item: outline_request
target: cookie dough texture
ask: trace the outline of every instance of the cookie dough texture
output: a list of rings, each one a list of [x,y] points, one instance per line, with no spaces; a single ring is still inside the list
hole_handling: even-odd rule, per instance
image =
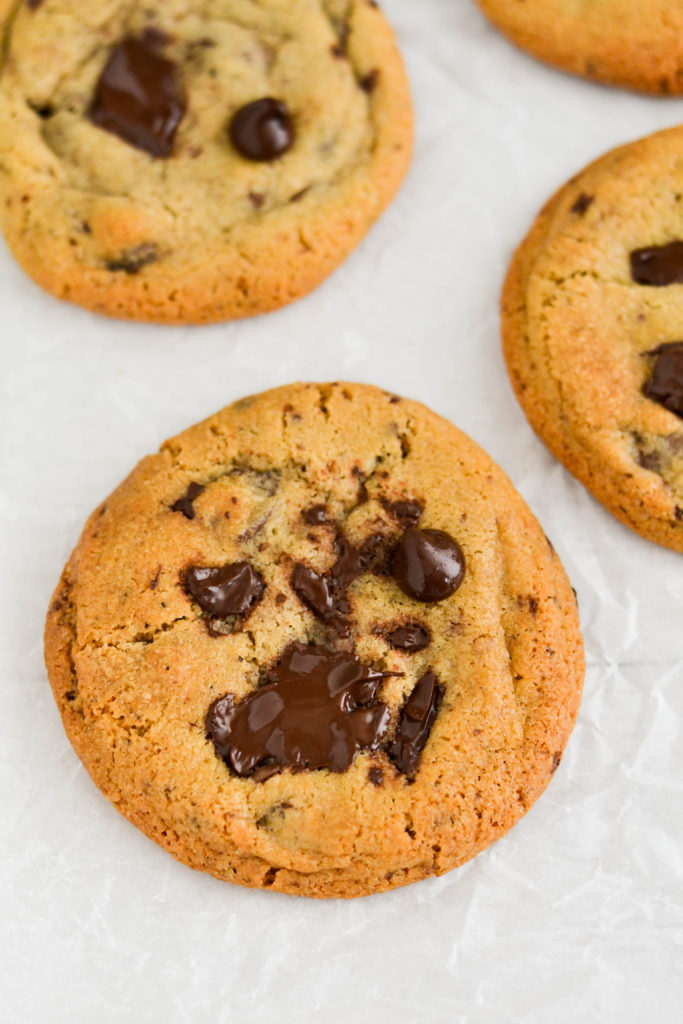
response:
[[[27,272],[49,292],[103,314],[170,324],[203,323],[240,317],[275,309],[309,292],[346,258],[394,195],[407,169],[412,141],[412,115],[408,83],[390,27],[376,5],[368,0],[173,0],[141,4],[123,0],[43,0],[37,7],[0,1],[0,26],[5,34],[0,83],[0,222],[11,250]],[[93,124],[88,116],[97,81],[113,48],[126,36],[141,36],[151,28],[168,36],[161,53],[179,65],[188,104],[169,159],[156,159]],[[296,145],[279,159],[259,164],[242,158],[227,139],[231,115],[243,105],[269,95],[285,102],[296,120]]]
[[[350,897],[381,891],[447,871],[463,863],[505,833],[543,792],[559,762],[577,713],[583,676],[583,656],[575,599],[559,560],[531,513],[498,467],[468,437],[424,407],[366,385],[293,385],[240,401],[163,445],[159,453],[145,459],[90,518],[55,593],[47,619],[46,657],[50,680],[69,738],[95,782],[121,813],[180,860],[228,881],[301,895]],[[285,770],[261,782],[232,775],[205,734],[206,710],[223,694],[248,695],[293,641],[354,650],[364,664],[405,675],[384,679],[379,696],[391,709],[393,730],[404,699],[430,669],[445,691],[413,782],[398,773],[384,752],[360,752],[347,772]],[[356,545],[377,532],[396,538],[401,532],[385,502],[407,499],[423,503],[422,525],[446,530],[459,539],[467,560],[466,578],[454,595],[438,604],[420,604],[406,596],[390,576],[362,575],[348,590],[350,636],[340,640],[295,595],[290,580],[297,561],[323,572],[335,562],[335,529]],[[215,565],[247,560],[267,584],[263,598],[240,629],[228,636],[211,636],[199,609],[183,587],[182,572],[189,564]],[[385,634],[416,619],[430,628],[432,644],[414,653],[391,649]],[[192,481],[206,485],[193,504],[193,520],[170,508]],[[309,525],[301,511],[323,504],[336,527]]]
[[[515,44],[547,63],[567,71],[602,82],[657,94],[678,94],[683,92],[683,0],[476,0],[486,15]]]
[[[630,253],[644,247],[659,246],[683,237],[683,171],[680,158],[683,130],[677,127],[611,151],[574,178],[549,201],[514,256],[504,287],[502,302],[503,349],[514,389],[532,427],[555,455],[617,518],[646,538],[683,552],[683,420],[642,393],[653,366],[646,354],[663,343],[680,340],[683,321],[683,287],[679,284],[657,287],[640,285],[631,278]]]

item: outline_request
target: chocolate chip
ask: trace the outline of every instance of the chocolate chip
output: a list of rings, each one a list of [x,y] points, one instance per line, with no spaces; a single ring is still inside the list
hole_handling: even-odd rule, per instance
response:
[[[249,160],[260,161],[270,161],[279,157],[291,148],[295,137],[293,120],[284,102],[267,96],[247,104],[236,111],[229,124],[229,133],[231,141],[240,154]]]
[[[640,284],[660,287],[676,283],[683,283],[683,241],[675,241],[662,246],[643,248],[633,251],[630,256],[631,272],[633,280]]]
[[[236,704],[231,693],[212,703],[206,718],[206,731],[218,754],[236,775],[262,781],[286,767],[294,771],[326,769],[339,773],[347,770],[361,749],[376,749],[388,725],[390,714],[387,706],[377,700],[378,687],[386,674],[369,669],[350,653],[294,643],[284,653],[279,662],[269,673],[268,682]]]
[[[321,619],[326,622],[330,620],[334,613],[334,594],[333,587],[328,579],[311,568],[300,563],[295,566],[291,581],[292,587],[299,598]]]
[[[379,69],[373,69],[365,75],[360,78],[359,81],[360,88],[367,93],[370,94],[374,91],[378,83],[380,75]]]
[[[411,527],[404,532],[394,551],[392,565],[392,574],[402,591],[408,596],[425,603],[440,601],[452,595],[461,584],[465,574],[465,559],[459,544],[447,533],[440,530],[421,530]]]
[[[193,505],[194,500],[205,490],[205,486],[192,481],[188,487],[186,494],[180,498],[171,506],[171,511],[180,512],[188,519],[193,519],[195,515],[195,511]]]
[[[93,124],[116,135],[129,144],[145,151],[155,157],[167,157],[171,155],[178,126],[186,111],[186,102],[177,64],[157,54],[159,42],[148,34],[141,38],[127,37],[115,47],[98,81],[90,115]]]
[[[562,756],[562,751],[558,751],[553,754],[550,771],[551,774],[554,774],[561,762]]]
[[[322,504],[318,504],[307,509],[302,512],[302,515],[306,522],[311,525],[321,525],[328,522],[327,507]]]
[[[345,596],[348,588],[364,571],[379,574],[389,573],[388,565],[390,548],[388,539],[383,534],[374,534],[367,538],[359,548],[354,547],[340,534],[337,538],[337,561],[324,575],[300,563],[295,566],[292,578],[292,587],[299,597],[321,620],[335,629],[342,635],[348,635],[348,626],[346,619],[351,609]]]
[[[392,502],[387,499],[382,499],[381,504],[389,514],[405,528],[411,526],[416,526],[420,519],[424,511],[424,507],[420,502],[413,500],[401,500]]]
[[[204,611],[216,618],[223,619],[230,615],[245,616],[261,601],[265,588],[265,584],[260,574],[247,562],[238,562],[219,567],[192,567],[187,570],[185,580],[187,589]]]
[[[382,770],[376,767],[371,767],[368,771],[368,778],[371,783],[376,787],[380,787],[383,783],[384,777]]]
[[[36,10],[45,0],[26,0],[28,8],[32,10]]]
[[[659,473],[662,467],[662,461],[661,456],[658,452],[654,451],[649,452],[638,448],[637,455],[637,461],[640,466],[645,469],[652,472]]]
[[[394,540],[380,533],[376,533],[369,536],[362,544],[359,552],[362,569],[376,575],[391,575],[390,558]]]
[[[429,629],[425,626],[419,623],[410,623],[396,628],[386,635],[386,641],[392,648],[407,651],[411,653],[418,652],[426,648],[431,642],[431,634]]]
[[[656,357],[652,375],[642,389],[645,396],[657,402],[673,413],[683,418],[683,341],[665,343],[645,354]]]
[[[585,193],[581,193],[575,201],[571,208],[571,212],[579,216],[584,216],[594,201],[594,197]]]
[[[347,589],[356,578],[360,575],[364,568],[363,561],[358,550],[340,535],[337,540],[337,549],[338,555],[337,560],[330,571],[331,576],[337,589],[342,591]]]
[[[418,767],[422,752],[428,740],[437,713],[441,695],[441,691],[435,675],[428,671],[419,681],[407,699],[400,713],[398,727],[395,738],[386,753],[399,771],[406,775],[414,775]]]
[[[121,255],[106,262],[106,268],[113,272],[123,272],[131,276],[136,275],[145,266],[157,261],[159,257],[157,248],[153,244],[143,243],[137,246],[124,251]]]

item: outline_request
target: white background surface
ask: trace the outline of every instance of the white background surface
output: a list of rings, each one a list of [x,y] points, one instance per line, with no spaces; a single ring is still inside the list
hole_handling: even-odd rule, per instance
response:
[[[417,141],[413,170],[396,203],[346,265],[312,296],[287,310],[249,322],[201,329],[152,328],[103,320],[44,296],[0,251],[0,549],[1,788],[3,801],[0,1020],[11,1022],[108,1022],[216,1024],[229,1021],[460,1022],[601,1022],[679,1024],[683,999],[683,575],[681,557],[633,536],[599,507],[535,440],[512,396],[499,352],[497,299],[510,253],[551,190],[607,147],[683,120],[683,100],[651,100],[581,82],[540,66],[502,41],[467,0],[385,0],[407,59],[416,101]],[[458,872],[395,892],[352,902],[310,902],[230,887],[177,864],[118,816],[90,782],[64,736],[42,663],[42,624],[50,593],[87,515],[143,455],[164,439],[240,396],[297,379],[344,379],[374,382],[427,403],[471,434],[508,472],[553,540],[578,591],[588,660],[585,696],[576,731],[548,792],[509,836]]]

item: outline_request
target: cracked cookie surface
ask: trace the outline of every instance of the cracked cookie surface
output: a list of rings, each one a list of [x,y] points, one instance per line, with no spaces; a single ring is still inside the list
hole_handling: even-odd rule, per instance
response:
[[[51,683],[68,735],[91,776],[121,813],[180,860],[228,881],[309,896],[355,896],[380,891],[456,868],[506,832],[544,790],[561,756],[577,712],[583,677],[583,655],[575,599],[558,559],[534,518],[505,476],[473,442],[427,408],[368,386],[300,384],[244,399],[164,444],[159,453],[145,459],[89,520],[54,595],[46,624],[46,659]],[[458,576],[436,572],[444,563],[393,558],[400,539],[439,530],[458,542]],[[435,570],[416,600],[398,583],[422,564]],[[313,731],[306,729],[307,687],[311,688]],[[328,728],[338,743],[326,746]]]
[[[657,94],[680,94],[683,90],[683,2],[679,0],[589,0],[534,0],[528,3],[517,0],[477,0],[479,5],[494,24],[516,45],[549,64],[570,72],[605,83]]]
[[[675,244],[683,240],[683,176],[680,159],[683,130],[677,127],[616,149],[586,168],[548,202],[514,257],[507,275],[502,302],[503,348],[513,386],[529,422],[551,451],[616,517],[643,536],[678,551],[683,551],[683,384],[681,359],[675,343],[683,339],[683,245]]]
[[[0,3],[0,29],[4,37],[0,82],[0,221],[10,248],[25,270],[47,291],[107,315],[166,323],[201,323],[235,318],[275,309],[309,292],[343,261],[393,197],[407,169],[412,141],[412,114],[408,84],[391,30],[377,5],[367,0],[172,0],[143,4],[97,0],[85,10],[77,0]]]

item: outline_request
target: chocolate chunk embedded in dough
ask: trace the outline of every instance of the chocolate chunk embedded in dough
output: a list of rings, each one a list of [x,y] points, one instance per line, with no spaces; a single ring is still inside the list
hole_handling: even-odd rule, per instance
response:
[[[368,668],[350,654],[294,642],[284,653],[278,664],[269,673],[268,682],[238,703],[228,694],[212,704],[206,718],[207,735],[229,768],[240,777],[254,777],[259,782],[285,768],[295,771],[327,769],[338,774],[347,770],[360,750],[377,748],[389,723],[389,709],[375,697],[385,674]]]
[[[656,357],[652,375],[643,388],[644,395],[649,398],[659,403],[678,416],[683,418],[683,341],[664,343],[646,354]]]
[[[99,127],[116,135],[127,143],[156,157],[169,157],[173,151],[176,130],[186,111],[186,102],[179,70],[176,64],[159,54],[159,39],[156,34],[147,34],[141,38],[129,37],[120,42],[112,52],[98,81],[90,115],[92,122]]]
[[[632,279],[639,284],[660,287],[683,282],[683,241],[675,241],[665,245],[638,249],[632,252],[630,258]]]

